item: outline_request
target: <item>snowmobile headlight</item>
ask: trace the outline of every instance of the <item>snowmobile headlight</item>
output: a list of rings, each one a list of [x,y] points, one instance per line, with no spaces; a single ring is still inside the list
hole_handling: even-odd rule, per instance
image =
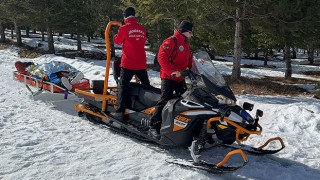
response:
[[[220,104],[234,105],[235,103],[236,102],[222,95],[216,95],[218,96],[214,96],[218,99],[219,103]]]
[[[243,107],[243,109],[250,111],[252,111],[254,106],[253,104],[246,102],[244,102]]]

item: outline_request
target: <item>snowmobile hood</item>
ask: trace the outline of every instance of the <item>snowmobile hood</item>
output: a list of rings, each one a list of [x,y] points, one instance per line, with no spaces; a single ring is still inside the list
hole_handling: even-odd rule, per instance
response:
[[[207,60],[199,59],[194,58],[193,64],[191,70],[195,73],[201,76],[201,79],[198,79],[203,83],[198,83],[198,85],[203,86],[208,89],[209,89],[209,91],[216,95],[222,95],[226,97],[235,101],[236,101],[236,98],[230,87],[228,86],[223,77],[213,64],[211,60]]]

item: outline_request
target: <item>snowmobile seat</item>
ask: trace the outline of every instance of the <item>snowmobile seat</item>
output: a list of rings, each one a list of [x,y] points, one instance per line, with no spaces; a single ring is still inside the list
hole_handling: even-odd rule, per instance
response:
[[[130,83],[130,91],[131,103],[131,107],[132,109],[141,110],[146,109],[150,107],[155,106],[160,98],[161,94],[161,90],[152,86],[148,86],[137,83]]]
[[[129,94],[131,102],[129,103],[131,108],[132,109],[139,110],[143,110],[153,106],[157,103],[160,98],[161,92],[161,90],[152,86],[148,86],[141,84],[132,82],[131,81],[130,86]],[[102,80],[93,80],[92,82],[93,88],[93,92],[96,94],[101,94],[103,93],[104,81]]]

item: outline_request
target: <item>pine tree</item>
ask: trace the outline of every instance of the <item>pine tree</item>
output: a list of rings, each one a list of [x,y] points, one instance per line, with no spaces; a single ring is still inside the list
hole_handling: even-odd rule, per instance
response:
[[[27,14],[29,13],[30,1],[28,0],[3,0],[1,4],[2,4],[2,10],[3,12],[10,21],[14,24],[16,33],[17,45],[20,46],[22,45],[21,31],[20,29],[23,24],[23,23],[27,18]]]

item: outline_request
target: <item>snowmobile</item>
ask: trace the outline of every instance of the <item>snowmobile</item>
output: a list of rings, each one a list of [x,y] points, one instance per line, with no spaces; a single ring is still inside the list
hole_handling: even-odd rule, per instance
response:
[[[232,172],[246,165],[249,160],[244,152],[247,151],[258,154],[270,154],[278,152],[285,147],[283,142],[280,137],[270,139],[263,145],[257,148],[251,147],[241,144],[241,142],[246,141],[251,134],[261,134],[262,128],[259,124],[259,118],[263,116],[263,111],[257,110],[254,118],[247,112],[253,110],[253,105],[247,102],[241,107],[235,104],[236,98],[229,86],[226,83],[211,61],[194,60],[193,68],[182,72],[190,81],[186,92],[180,97],[174,98],[167,103],[162,112],[162,122],[160,132],[160,139],[155,138],[148,135],[149,125],[149,120],[155,109],[155,106],[160,97],[160,89],[140,84],[135,82],[131,82],[130,91],[130,100],[123,119],[118,119],[109,114],[116,111],[117,103],[117,99],[118,87],[108,87],[108,81],[111,57],[110,56],[110,42],[108,34],[112,25],[116,25],[121,26],[120,22],[110,21],[105,32],[107,58],[105,80],[100,80],[93,81],[91,90],[87,91],[75,89],[75,91],[84,101],[80,104],[75,105],[75,108],[78,112],[79,116],[84,116],[90,121],[102,123],[115,130],[142,140],[159,144],[165,147],[189,147],[190,153],[192,158],[192,162],[178,160],[180,159],[168,160],[167,162],[189,167],[205,170],[212,173],[219,173]],[[214,147],[216,146],[227,146],[235,149],[228,153],[223,160],[215,164],[200,159],[200,154],[209,147]],[[240,154],[244,162],[238,166],[225,166],[232,155]],[[263,150],[271,141],[280,142],[281,146],[277,149],[273,150]],[[238,147],[233,146],[235,142],[238,143]]]

